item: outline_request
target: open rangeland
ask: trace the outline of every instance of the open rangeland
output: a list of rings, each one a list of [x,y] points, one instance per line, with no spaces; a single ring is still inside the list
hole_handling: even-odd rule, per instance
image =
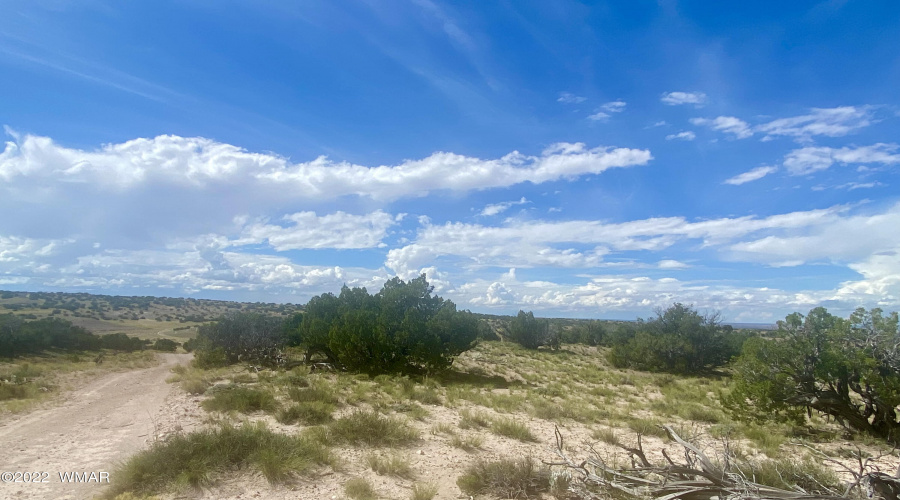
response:
[[[170,379],[179,392],[171,398],[171,413],[155,421],[156,440],[114,472],[107,496],[135,497],[232,499],[245,498],[350,498],[435,499],[525,497],[566,498],[561,467],[548,468],[541,462],[552,460],[555,428],[566,438],[566,452],[573,458],[585,458],[592,450],[613,466],[630,467],[631,459],[621,446],[636,447],[638,434],[649,461],[663,462],[662,449],[676,457],[683,453],[659,425],[666,424],[713,455],[726,445],[756,481],[786,488],[820,483],[837,488],[851,477],[837,464],[853,468],[858,457],[875,457],[890,450],[877,440],[846,432],[833,423],[814,417],[810,426],[752,425],[736,422],[719,406],[720,393],[728,390],[728,377],[681,377],[614,369],[607,365],[604,348],[565,344],[560,351],[524,349],[511,343],[485,342],[461,356],[450,372],[438,377],[416,379],[322,371],[313,373],[305,365],[289,370],[253,370],[241,365],[209,370],[177,366]],[[899,463],[896,456],[887,455],[876,462],[882,470],[893,473]],[[126,426],[138,408],[109,409]],[[144,442],[132,441],[135,450]]]

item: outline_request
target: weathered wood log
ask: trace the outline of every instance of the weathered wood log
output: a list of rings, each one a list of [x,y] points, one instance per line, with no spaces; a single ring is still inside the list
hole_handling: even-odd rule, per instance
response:
[[[860,453],[859,470],[855,471],[842,464],[856,479],[842,494],[820,484],[819,491],[808,492],[798,487],[793,491],[756,483],[749,478],[726,456],[721,467],[694,444],[682,438],[669,426],[662,426],[672,439],[683,448],[685,455],[684,464],[677,463],[664,451],[665,464],[655,465],[648,460],[639,435],[636,448],[618,445],[632,457],[633,468],[629,469],[615,469],[609,466],[593,448],[590,457],[580,462],[571,459],[565,452],[564,439],[557,427],[555,431],[557,445],[553,451],[559,459],[555,461],[544,461],[547,465],[564,467],[571,471],[575,480],[570,483],[571,492],[575,498],[588,499],[599,498],[597,489],[612,491],[619,497],[635,499],[672,500],[846,500],[853,493],[859,495],[857,488],[865,487],[868,497],[883,500],[900,500],[900,469],[895,477],[876,471],[869,459],[862,459]]]

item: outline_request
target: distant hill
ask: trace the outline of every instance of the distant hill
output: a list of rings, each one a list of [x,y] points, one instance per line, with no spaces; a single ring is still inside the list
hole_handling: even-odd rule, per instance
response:
[[[232,311],[255,312],[284,316],[289,316],[303,309],[297,304],[253,303],[200,299],[141,296],[121,296],[99,295],[84,293],[0,291],[0,314],[12,313],[27,319],[54,317],[62,318],[98,334],[120,332],[145,338],[157,337],[182,339],[192,337],[196,332],[197,325],[214,320]]]

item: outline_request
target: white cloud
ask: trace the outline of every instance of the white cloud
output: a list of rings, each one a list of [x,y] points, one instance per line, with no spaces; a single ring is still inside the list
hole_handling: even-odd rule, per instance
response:
[[[868,182],[864,183],[856,182],[852,182],[836,186],[836,189],[846,189],[850,191],[858,189],[868,189],[877,187],[884,186],[884,184],[880,182],[874,181],[876,182]]]
[[[519,201],[509,202],[504,202],[493,204],[486,205],[480,213],[479,215],[484,216],[491,216],[499,214],[506,211],[510,208],[515,205],[520,205],[525,204],[530,202],[523,196]]]
[[[770,139],[774,136],[785,136],[794,137],[802,141],[809,141],[812,136],[821,135],[829,137],[838,137],[846,135],[868,126],[872,123],[872,115],[871,108],[866,106],[860,107],[845,106],[833,108],[812,108],[809,114],[793,117],[778,119],[755,127],[755,131],[765,134],[764,140]]]
[[[701,107],[707,102],[707,97],[705,93],[701,92],[687,92],[676,91],[672,92],[667,92],[662,95],[660,101],[668,105],[678,105],[691,104],[697,107]]]
[[[900,163],[900,154],[895,153],[900,147],[896,144],[889,144],[880,143],[869,146],[833,148],[829,147],[806,147],[792,151],[785,156],[784,166],[791,175],[805,175],[827,169],[836,163],[846,164],[875,163],[890,165]]]
[[[738,185],[757,180],[777,171],[778,167],[766,166],[761,166],[728,179],[724,181],[725,184]]]
[[[793,234],[771,234],[761,238],[735,243],[728,248],[735,258],[752,262],[775,263],[789,262],[798,264],[820,260],[839,261],[851,261],[868,258],[876,253],[900,249],[900,232],[895,231],[900,224],[900,204],[896,204],[879,213],[833,216],[824,221],[798,228]]]
[[[623,112],[627,106],[626,102],[619,100],[608,102],[600,106],[604,110],[613,113]]]
[[[350,249],[371,248],[379,246],[386,235],[388,229],[396,223],[395,217],[380,210],[369,214],[359,216],[345,213],[340,211],[319,217],[315,212],[301,212],[284,216],[283,220],[290,223],[286,226],[275,225],[262,222],[249,225],[244,228],[239,239],[231,242],[231,246],[255,244],[266,242],[277,251],[330,248],[339,249]]]
[[[600,121],[608,119],[611,115],[607,113],[600,111],[597,112],[588,116],[588,119],[594,121]]]
[[[655,218],[612,224],[592,220],[554,221],[507,221],[504,226],[487,226],[476,224],[452,223],[422,226],[412,244],[389,250],[385,265],[399,273],[412,269],[419,269],[438,259],[454,259],[455,264],[465,267],[493,266],[583,268],[598,267],[604,264],[604,258],[613,252],[637,251],[654,252],[669,248],[679,242],[698,239],[704,246],[720,246],[736,239],[759,232],[785,231],[838,220],[839,214],[848,208],[839,206],[827,209],[788,213],[761,218],[751,216],[690,222],[682,217]]]
[[[30,260],[36,257],[46,257],[57,253],[60,247],[73,243],[73,240],[55,239],[37,239],[14,236],[6,236],[0,235],[0,262],[13,262],[25,260]]]
[[[657,265],[660,269],[685,269],[691,267],[687,264],[676,260],[666,259],[658,262]]]
[[[331,199],[351,195],[387,200],[410,196],[420,196],[436,190],[464,191],[508,186],[524,182],[539,183],[586,174],[595,174],[611,168],[646,164],[652,158],[649,151],[624,148],[588,148],[582,143],[561,143],[553,145],[536,157],[515,151],[497,159],[485,160],[441,151],[421,160],[407,160],[397,165],[372,167],[332,161],[323,156],[309,162],[293,163],[285,158],[269,154],[251,153],[238,147],[202,138],[186,138],[175,136],[161,136],[151,139],[137,139],[120,144],[108,145],[96,151],[85,151],[60,147],[46,137],[27,136],[18,143],[8,142],[0,157],[0,177],[9,183],[30,181],[59,188],[74,184],[89,184],[99,190],[120,192],[151,184],[195,190],[240,188],[243,192],[263,191],[266,196],[276,196],[281,199]]]
[[[732,134],[739,139],[743,139],[751,137],[753,133],[749,125],[745,122],[735,117],[725,116],[720,116],[714,119],[698,118],[693,118],[689,121],[696,126],[707,126],[715,130]]]
[[[665,136],[666,140],[672,140],[676,139],[688,141],[692,141],[696,138],[696,134],[691,131],[683,131],[676,134],[672,134]]]
[[[561,92],[557,100],[559,102],[567,104],[577,104],[586,101],[586,97],[578,96],[573,94],[569,92]]]

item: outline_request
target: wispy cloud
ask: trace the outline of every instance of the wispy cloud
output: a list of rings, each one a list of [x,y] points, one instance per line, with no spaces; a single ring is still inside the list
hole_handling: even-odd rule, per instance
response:
[[[833,108],[813,108],[809,114],[775,120],[755,127],[755,131],[766,135],[762,140],[770,140],[775,136],[784,136],[793,137],[801,141],[809,141],[813,136],[820,135],[830,137],[837,137],[844,136],[870,125],[873,119],[871,107],[866,106],[860,107],[845,106]]]
[[[660,99],[662,103],[672,106],[689,104],[697,107],[701,107],[707,102],[707,95],[702,92],[690,92],[675,91],[663,93]]]
[[[626,109],[627,103],[620,100],[615,101],[607,102],[600,107],[604,110],[613,113],[617,113],[622,112]]]
[[[588,99],[585,97],[576,95],[569,92],[561,92],[557,100],[558,102],[568,104],[575,104],[582,103]]]
[[[696,134],[691,131],[684,131],[674,134],[666,135],[665,140],[676,140],[676,139],[680,140],[691,141],[696,138]]]
[[[757,180],[777,171],[778,167],[766,166],[761,166],[728,179],[723,184],[740,185]]]
[[[885,165],[900,164],[900,153],[896,153],[900,147],[896,144],[878,143],[870,146],[833,148],[829,147],[807,147],[791,151],[785,156],[784,165],[790,175],[805,175],[830,168],[834,163],[847,164],[866,164],[877,163]]]
[[[753,134],[749,124],[738,118],[729,116],[720,116],[713,119],[701,118],[693,118],[689,121],[696,126],[706,126],[714,130],[720,131],[734,135],[738,139],[750,138]]]
[[[519,201],[504,202],[493,204],[486,205],[480,213],[479,215],[484,216],[493,216],[504,212],[513,206],[518,205],[522,205],[530,202],[523,196]]]

